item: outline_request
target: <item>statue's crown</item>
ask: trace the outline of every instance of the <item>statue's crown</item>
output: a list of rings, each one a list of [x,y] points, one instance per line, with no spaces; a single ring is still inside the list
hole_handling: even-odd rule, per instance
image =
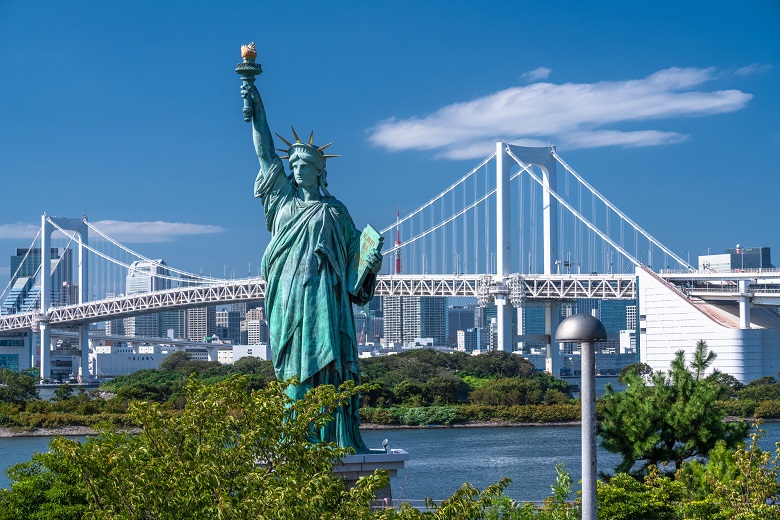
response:
[[[286,149],[275,149],[288,154],[280,158],[292,161],[296,158],[300,158],[315,165],[319,169],[324,168],[326,159],[340,156],[338,155],[330,155],[321,153],[333,143],[332,142],[319,147],[313,144],[313,131],[311,132],[308,143],[302,143],[295,129],[291,126],[295,141],[293,144],[277,133],[275,134],[289,147]]]

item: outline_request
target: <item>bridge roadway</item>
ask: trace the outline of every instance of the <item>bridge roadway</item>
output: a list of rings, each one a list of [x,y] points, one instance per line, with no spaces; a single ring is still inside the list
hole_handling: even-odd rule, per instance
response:
[[[514,306],[524,301],[571,300],[579,298],[632,299],[636,298],[636,278],[634,274],[580,274],[530,275],[514,274],[503,278],[495,275],[382,275],[378,277],[375,294],[379,296],[418,296],[471,297],[487,303],[497,296],[507,296]],[[44,318],[39,311],[0,316],[0,335],[36,330],[41,320],[46,319],[50,326],[63,328],[88,323],[119,319],[153,312],[172,311],[213,304],[226,304],[264,299],[265,295],[265,283],[260,277],[219,282],[211,285],[185,287],[155,292],[123,296],[67,306],[51,308]],[[707,300],[736,300],[747,295],[754,305],[780,305],[780,271],[748,273],[663,272],[659,275],[676,284],[685,293]],[[736,280],[743,278],[752,280],[747,293],[740,293]]]
[[[508,295],[514,303],[524,300],[560,300],[579,298],[631,299],[635,297],[635,275],[610,274],[606,275],[513,275],[502,280],[494,275],[380,275],[374,292],[378,296],[420,296],[473,297],[488,301],[500,294]],[[44,317],[51,327],[69,327],[87,323],[119,319],[153,312],[172,311],[212,304],[226,304],[264,299],[265,295],[265,282],[259,278],[248,278],[201,286],[192,286],[140,294],[123,296],[60,307],[52,307],[45,318],[39,311],[0,316],[0,334],[36,330]]]

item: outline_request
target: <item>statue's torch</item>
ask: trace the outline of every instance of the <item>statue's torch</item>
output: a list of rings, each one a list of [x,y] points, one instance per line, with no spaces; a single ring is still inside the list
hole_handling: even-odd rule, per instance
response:
[[[256,75],[262,74],[262,68],[260,64],[255,62],[257,55],[255,44],[253,42],[248,45],[242,45],[241,52],[243,62],[238,64],[235,70],[241,77],[243,82],[247,89],[254,85]],[[253,111],[251,99],[247,95],[244,99],[243,115],[246,122],[251,122]]]

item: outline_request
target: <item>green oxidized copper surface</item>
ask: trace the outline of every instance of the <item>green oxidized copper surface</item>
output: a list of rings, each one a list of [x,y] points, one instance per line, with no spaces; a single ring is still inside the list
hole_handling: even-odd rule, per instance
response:
[[[263,203],[266,225],[272,236],[262,260],[262,274],[267,283],[265,305],[276,375],[281,381],[296,376],[301,383],[288,389],[289,396],[299,400],[311,387],[323,384],[338,385],[347,380],[359,381],[359,364],[352,303],[365,304],[373,297],[376,274],[381,266],[381,255],[377,252],[370,261],[369,274],[361,287],[349,289],[347,282],[351,259],[359,257],[360,235],[346,207],[327,191],[325,163],[328,157],[322,153],[327,146],[314,146],[313,135],[302,143],[293,129],[295,143],[284,139],[292,173],[287,176],[280,157],[276,154],[263,103],[256,86],[243,77],[242,96],[250,109],[254,142],[260,165],[253,192]],[[356,395],[350,403],[334,412],[334,420],[320,430],[312,433],[313,440],[333,442],[354,448],[359,453],[368,452],[359,432],[359,399]]]

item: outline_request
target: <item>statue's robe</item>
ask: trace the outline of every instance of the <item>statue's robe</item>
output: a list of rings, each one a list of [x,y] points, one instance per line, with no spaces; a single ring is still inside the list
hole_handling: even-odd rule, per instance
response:
[[[260,170],[255,185],[255,196],[261,198],[265,212],[266,223],[272,237],[262,259],[262,274],[267,283],[265,304],[276,376],[284,382],[295,375],[302,384],[288,388],[288,394],[295,399],[301,399],[309,389],[320,384],[331,384],[337,387],[345,380],[359,381],[359,363],[352,307],[352,302],[363,305],[372,298],[377,275],[369,275],[360,290],[354,295],[348,290],[347,273],[350,259],[359,252],[360,234],[345,206],[334,197],[324,197],[319,201],[303,201],[290,178],[286,176],[280,159],[276,158],[268,171]],[[359,431],[359,399],[356,395],[349,404],[335,411],[333,421],[312,435],[315,441],[337,442],[341,446],[351,446],[359,453],[368,452]]]

